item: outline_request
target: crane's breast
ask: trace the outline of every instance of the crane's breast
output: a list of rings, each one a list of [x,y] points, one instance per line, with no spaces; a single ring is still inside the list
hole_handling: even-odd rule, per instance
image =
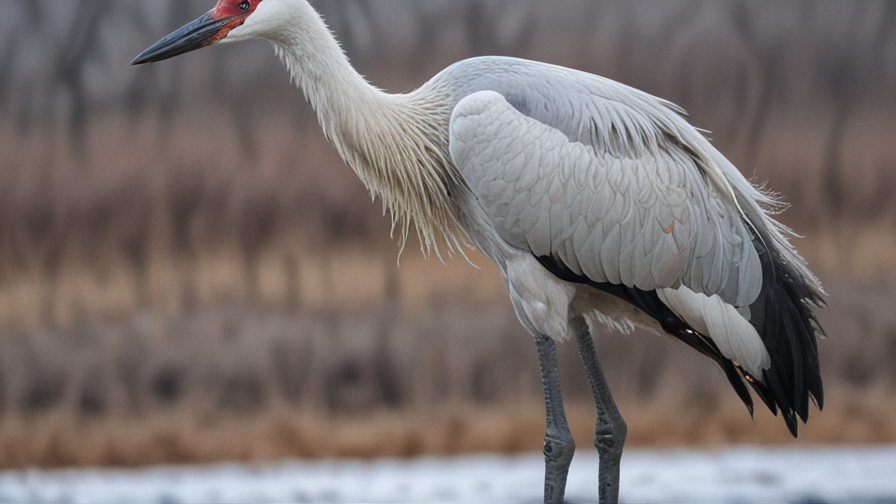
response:
[[[686,152],[664,144],[626,156],[571,140],[565,133],[520,112],[499,93],[484,90],[460,100],[451,118],[449,147],[453,161],[501,239],[513,247],[562,262],[567,269],[596,283],[611,283],[649,291],[661,288],[678,288],[681,284],[696,292],[719,296],[734,307],[747,307],[758,297],[762,283],[761,267],[751,234],[738,215],[718,196]],[[598,124],[583,114],[583,124]]]

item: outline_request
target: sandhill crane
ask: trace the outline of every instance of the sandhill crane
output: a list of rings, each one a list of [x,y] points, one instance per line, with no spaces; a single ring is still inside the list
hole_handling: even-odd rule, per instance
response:
[[[519,320],[535,339],[542,372],[546,409],[544,502],[562,502],[574,444],[565,416],[557,368],[556,343],[575,338],[598,408],[594,442],[600,456],[599,501],[618,501],[619,466],[627,430],[606,383],[590,332],[596,325],[627,333],[637,326],[682,341],[718,363],[752,415],[753,403],[747,384],[775,414],[779,409],[792,434],[808,418],[810,398],[820,409],[824,403],[815,335],[824,335],[812,310],[825,305],[823,287],[788,241],[788,231],[769,215],[780,203],[748,182],[683,116],[682,108],[609,79],[549,64],[502,57],[482,57],[457,62],[411,93],[392,95],[374,88],[353,69],[328,27],[307,0],[220,0],[210,12],[151,46],[133,64],[156,62],[219,42],[267,39],[315,109],[326,136],[373,194],[381,197],[406,236],[413,222],[425,253],[456,252],[472,244],[498,265]]]

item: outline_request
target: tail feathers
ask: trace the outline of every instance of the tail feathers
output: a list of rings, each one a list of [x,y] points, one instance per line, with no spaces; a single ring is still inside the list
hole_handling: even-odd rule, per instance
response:
[[[821,410],[824,404],[823,388],[818,355],[816,336],[825,336],[811,306],[823,306],[823,300],[797,272],[779,256],[765,247],[761,241],[755,240],[755,245],[760,256],[763,272],[763,286],[758,299],[750,306],[753,323],[771,357],[771,367],[763,372],[760,383],[751,383],[759,396],[767,394],[770,400],[779,407],[790,431],[796,437],[798,432],[798,420],[808,421],[810,399]]]

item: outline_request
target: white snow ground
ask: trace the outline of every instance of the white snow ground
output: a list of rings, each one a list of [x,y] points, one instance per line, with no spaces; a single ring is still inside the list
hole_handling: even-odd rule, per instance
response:
[[[133,470],[0,471],[0,502],[70,503],[139,503],[156,504],[197,503],[384,502],[540,502],[544,462],[540,454],[509,457],[489,455],[405,460],[294,462],[249,465],[229,464],[199,467],[164,467]],[[621,499],[626,502],[829,502],[896,503],[896,446],[867,448],[737,448],[713,450],[627,450],[623,459]],[[596,455],[580,450],[574,459],[569,479],[568,497],[571,501],[595,502],[598,461]]]

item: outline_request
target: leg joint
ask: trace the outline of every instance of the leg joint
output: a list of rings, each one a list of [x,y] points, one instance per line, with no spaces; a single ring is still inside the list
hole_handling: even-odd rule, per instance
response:
[[[602,424],[599,422],[595,429],[595,433],[594,444],[598,451],[602,455],[621,455],[623,450],[627,435],[627,426],[620,415],[615,420]]]
[[[559,435],[546,434],[544,444],[543,451],[546,461],[555,463],[568,464],[572,460],[575,450],[575,441],[571,434],[566,433]]]

